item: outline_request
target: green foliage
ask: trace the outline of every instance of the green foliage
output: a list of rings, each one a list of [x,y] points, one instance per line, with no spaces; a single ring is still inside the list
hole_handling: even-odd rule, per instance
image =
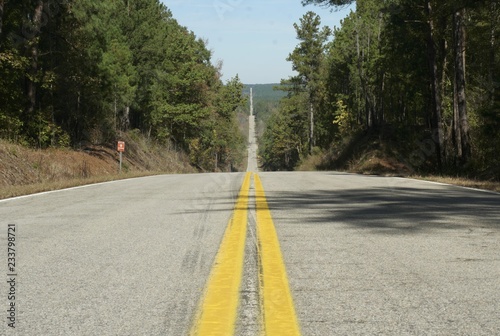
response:
[[[307,151],[307,139],[308,133],[307,112],[308,99],[307,94],[302,93],[298,95],[293,95],[283,99],[280,104],[279,110],[272,114],[266,124],[266,128],[263,135],[260,140],[259,149],[259,155],[262,160],[264,169],[273,171],[280,170],[292,170],[300,161]]]
[[[343,6],[348,5],[354,2],[354,0],[302,0],[302,4],[305,5],[313,4],[325,6]]]
[[[290,137],[293,132],[288,115],[274,114],[268,122],[263,139],[260,144],[260,156],[264,162],[263,167],[266,170],[270,170],[274,171],[281,170],[292,170],[299,161],[299,152],[300,148],[295,147],[298,143],[298,139]]]
[[[292,62],[292,69],[299,73],[292,81],[299,84],[303,89],[308,91],[311,97],[315,96],[318,89],[320,72],[319,70],[323,59],[324,46],[331,32],[327,26],[320,29],[321,21],[319,16],[313,12],[309,11],[300,20],[300,24],[293,24],[297,34],[297,38],[300,42],[293,52],[289,54],[287,61]]]
[[[333,122],[338,128],[337,134],[339,138],[347,137],[357,131],[357,124],[353,114],[349,111],[347,106],[342,98],[339,98],[336,103],[336,107],[335,116]]]
[[[270,170],[292,170],[308,152],[312,153],[316,139],[313,132],[326,133],[324,118],[315,119],[314,115],[323,108],[321,99],[324,95],[324,84],[322,80],[322,68],[326,43],[331,33],[330,29],[326,27],[321,28],[321,18],[313,12],[308,12],[300,20],[300,24],[294,24],[299,43],[286,59],[292,63],[292,69],[297,72],[297,75],[282,81],[279,89],[287,93],[287,97],[282,99],[280,107],[267,121],[267,127],[263,134],[260,152],[264,168]]]
[[[243,85],[237,76],[219,87],[219,93],[209,117],[204,119],[203,126],[199,135],[191,140],[189,144],[192,162],[197,166],[205,170],[210,170],[231,171],[235,166],[240,164],[243,157],[245,146],[243,135],[239,131],[236,118],[237,111],[245,102],[242,92]]]
[[[284,92],[275,88],[279,85],[277,84],[254,84],[250,85],[245,85],[243,91],[244,95],[250,95],[250,87],[253,91],[254,109],[254,114],[257,120],[266,123],[271,114],[278,109],[280,100],[288,94]],[[249,113],[249,107],[245,109],[247,115]]]
[[[178,150],[193,151],[191,160],[203,170],[226,169],[241,158],[242,138],[235,121],[236,108],[243,102],[241,83],[237,77],[224,85],[220,79],[220,70],[211,64],[211,54],[205,42],[177,23],[168,8],[158,0],[112,0],[101,2],[90,0],[49,1],[42,8],[37,1],[9,1],[4,4],[0,37],[0,137],[38,146],[66,146],[84,141],[114,143],[118,131],[135,129],[165,143],[173,143]]]
[[[8,50],[4,51],[0,51],[0,72],[3,76],[0,76],[0,137],[13,140],[19,140],[19,138],[23,123],[20,117],[24,102],[24,97],[21,91],[16,89],[22,79],[22,72],[28,63],[27,59],[14,50]]]
[[[50,146],[57,147],[68,147],[70,144],[70,138],[67,132],[66,132],[59,126],[42,119],[39,123],[38,136],[39,145],[42,147],[46,147]]]
[[[500,150],[500,136],[497,130],[500,122],[499,59],[500,7],[496,0],[470,1],[361,0],[356,2],[356,11],[350,13],[333,32],[334,38],[316,63],[311,62],[307,50],[314,50],[313,45],[319,46],[326,40],[319,34],[312,34],[320,19],[309,13],[294,26],[298,31],[299,43],[288,59],[300,75],[283,81],[288,97],[303,96],[314,91],[313,103],[316,144],[325,150],[359,134],[382,134],[389,130],[393,151],[411,155],[399,159],[409,162],[415,170],[423,169],[441,172],[465,173],[500,178],[500,164],[497,154]],[[262,142],[261,154],[268,169],[291,169],[306,153],[296,149],[295,161],[290,159],[293,146],[302,143],[307,139],[304,129],[309,121],[306,115],[307,106],[302,105],[297,112],[301,115],[302,133],[295,128],[291,112],[282,105],[279,112],[269,120]],[[305,0],[301,3],[336,7],[354,3],[348,0]],[[470,158],[465,152],[468,146],[472,149]],[[420,160],[411,160],[416,152]],[[294,141],[297,134],[301,134],[301,140]],[[466,66],[462,64],[464,50]]]
[[[287,95],[283,91],[277,90],[274,88],[280,84],[277,83],[270,84],[248,84],[244,86],[243,93],[247,95],[250,93],[250,87],[253,90],[254,102],[262,101],[271,102],[279,102],[280,99],[285,97]]]

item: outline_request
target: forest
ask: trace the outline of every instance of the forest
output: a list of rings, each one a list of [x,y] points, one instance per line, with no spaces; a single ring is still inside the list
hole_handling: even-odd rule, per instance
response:
[[[176,21],[169,9],[158,0],[0,0],[0,138],[36,148],[59,147],[80,148],[87,143],[113,145],[122,132],[133,131],[188,154],[192,165],[203,170],[227,170],[241,158],[245,145],[236,120],[236,111],[245,101],[242,92],[243,86],[237,77],[223,83],[221,79],[221,64],[212,65],[211,52],[204,41]]]
[[[282,98],[286,97],[286,92],[274,89],[281,84],[276,83],[272,84],[254,84],[250,85],[246,84],[243,90],[244,95],[250,95],[250,87],[253,91],[254,109],[254,113],[257,119],[265,123],[273,112],[278,107],[279,103]]]
[[[260,154],[264,168],[268,170],[292,170],[312,155],[322,155],[322,167],[335,168],[344,151],[353,150],[353,146],[370,142],[383,153],[396,158],[414,171],[441,174],[454,174],[500,179],[500,72],[498,36],[499,32],[500,6],[497,0],[384,0],[302,0],[303,5],[327,6],[334,10],[355,2],[355,9],[336,27],[324,27],[319,16],[310,10],[294,25],[299,43],[287,58],[297,75],[282,80],[281,89],[287,92],[287,97],[281,100],[279,110],[271,116],[260,144]]]

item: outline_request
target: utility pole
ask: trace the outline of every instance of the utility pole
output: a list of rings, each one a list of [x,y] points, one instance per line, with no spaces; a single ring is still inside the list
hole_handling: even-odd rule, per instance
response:
[[[253,88],[250,88],[250,116],[253,116]]]

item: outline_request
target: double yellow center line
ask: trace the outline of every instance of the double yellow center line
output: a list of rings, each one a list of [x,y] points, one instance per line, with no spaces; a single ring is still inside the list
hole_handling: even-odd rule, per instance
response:
[[[240,296],[239,292],[242,278],[248,214],[249,191],[252,173],[247,173],[242,184],[233,214],[225,233],[215,261],[195,323],[191,331],[191,336],[227,336],[234,335]],[[300,331],[289,286],[284,263],[277,235],[261,181],[258,175],[254,174],[259,262],[259,269],[261,308],[264,335],[271,336],[283,335],[292,336],[300,336]]]

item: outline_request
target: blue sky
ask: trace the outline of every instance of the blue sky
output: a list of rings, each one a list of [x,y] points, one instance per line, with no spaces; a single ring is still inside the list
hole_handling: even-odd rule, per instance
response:
[[[217,60],[223,60],[223,79],[227,80],[238,74],[242,82],[246,84],[269,83],[277,83],[283,78],[287,78],[292,75],[291,63],[286,61],[288,55],[298,43],[293,25],[308,11],[313,11],[321,16],[323,25],[334,26],[339,26],[340,20],[349,14],[350,7],[333,13],[328,9],[312,6],[303,7],[300,0],[161,0],[171,11],[180,24],[187,27],[199,37],[208,40],[208,48],[213,51],[212,61],[214,65]]]

